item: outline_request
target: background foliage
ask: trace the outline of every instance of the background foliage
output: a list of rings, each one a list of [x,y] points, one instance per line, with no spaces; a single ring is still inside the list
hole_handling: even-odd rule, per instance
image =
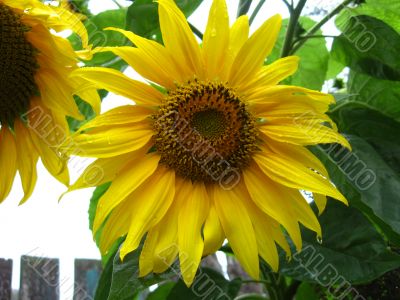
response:
[[[103,258],[104,269],[96,295],[95,300],[156,299],[291,299],[303,300],[324,299],[361,299],[400,299],[400,258],[399,254],[400,240],[400,34],[400,2],[389,0],[347,0],[330,11],[323,11],[319,22],[301,12],[307,0],[286,2],[291,17],[284,20],[277,44],[266,63],[270,63],[283,56],[294,54],[301,58],[299,71],[284,83],[320,90],[328,87],[337,99],[337,104],[330,108],[329,114],[337,124],[340,132],[350,140],[353,151],[349,152],[336,145],[324,145],[311,148],[328,169],[332,180],[350,202],[350,209],[329,200],[327,210],[320,217],[324,238],[322,243],[317,241],[314,234],[303,228],[304,250],[296,254],[289,262],[282,254],[279,274],[272,274],[266,265],[261,265],[263,279],[254,285],[245,275],[234,279],[205,263],[191,289],[187,288],[179,278],[179,270],[176,265],[164,274],[138,278],[138,251],[131,253],[122,263],[119,259],[118,247],[122,240],[116,243],[113,251]],[[89,31],[90,42],[97,46],[129,44],[122,35],[101,29],[111,26],[129,29],[142,36],[162,43],[156,3],[151,0],[136,0],[129,6],[92,15],[88,9],[88,1],[70,1],[76,10],[88,16],[85,23]],[[105,66],[121,70],[126,68],[125,62],[109,53],[101,53],[85,65]],[[250,8],[255,8],[251,20],[265,1],[240,0],[238,15],[247,14]],[[190,16],[203,1],[199,0],[190,1],[176,0],[186,16]],[[320,27],[330,19],[334,19],[340,35],[324,37]],[[109,186],[105,185],[98,188],[93,195],[89,212],[91,225],[98,200]],[[217,288],[204,296],[193,288],[200,286],[204,278],[210,278]],[[234,261],[229,246],[219,249],[226,254],[229,262]],[[82,111],[91,119],[93,113],[83,103],[79,102]],[[74,120],[70,120],[72,130],[80,125]],[[71,39],[78,48],[78,40],[72,35]],[[327,48],[327,41],[332,42],[332,47]],[[201,32],[193,28],[200,37]]]

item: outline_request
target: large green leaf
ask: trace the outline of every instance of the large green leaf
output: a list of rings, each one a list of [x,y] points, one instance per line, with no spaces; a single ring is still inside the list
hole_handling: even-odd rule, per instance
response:
[[[345,206],[339,202],[329,199],[326,211],[320,216],[320,221],[323,233],[323,243],[318,243],[316,239],[315,234],[309,231],[303,231],[303,250],[295,254],[290,262],[283,261],[281,267],[280,272],[286,275],[302,281],[315,282],[326,287],[336,283],[338,286],[346,282],[351,284],[371,281],[385,273],[400,266],[400,256],[388,250],[387,245],[374,227],[361,212],[354,208]]]
[[[173,268],[171,268],[164,273],[158,275],[154,274],[150,274],[144,277],[138,277],[139,273],[139,258],[141,250],[141,246],[137,250],[130,253],[121,262],[119,252],[115,256],[113,262],[113,271],[110,291],[108,300],[132,300],[136,294],[152,285],[174,278],[180,273]]]
[[[114,31],[104,30],[105,28],[110,27],[125,28],[126,10],[124,7],[124,9],[110,10],[102,12],[88,19],[85,23],[89,36],[89,44],[93,44],[93,47],[114,46],[122,46],[127,43],[125,37],[121,34]],[[84,62],[88,66],[98,66],[111,67],[120,70],[126,67],[126,63],[111,52],[104,53],[95,54],[92,60]]]
[[[130,30],[139,35],[144,37],[153,39],[161,42],[162,40],[158,15],[158,4],[152,0],[135,0],[131,6],[128,9],[126,26],[128,30]],[[203,0],[194,0],[192,1],[182,0],[175,1],[186,17],[190,16],[197,8]]]
[[[400,83],[398,82],[377,79],[361,73],[351,71],[348,82],[348,92],[349,96],[339,101],[337,106],[334,110],[344,107],[356,107],[367,108],[379,112],[388,117],[400,122]]]
[[[326,165],[333,181],[348,199],[352,205],[358,206],[360,202],[372,210],[373,214],[382,220],[392,228],[395,232],[400,233],[400,205],[398,196],[400,193],[400,177],[380,155],[373,147],[373,146],[361,138],[356,136],[348,136],[353,149],[352,153],[338,146],[326,149],[317,153],[319,157]]]
[[[286,84],[295,85],[317,90],[321,90],[324,83],[328,68],[329,54],[326,45],[325,39],[321,38],[317,38],[313,39],[310,39],[294,54],[300,57],[299,67],[296,73],[283,82]],[[282,27],[277,41],[271,55],[267,58],[267,62],[270,63],[278,59],[280,56],[288,25],[288,19],[283,19]],[[316,22],[307,17],[300,17],[300,25],[301,31],[309,30]],[[320,30],[317,34],[323,34]]]
[[[348,66],[353,70],[364,73],[377,78],[391,80],[400,80],[400,57],[398,54],[400,51],[400,35],[391,27],[382,21],[378,19],[369,16],[361,15],[349,19],[346,27],[341,35],[335,39],[332,48],[332,55],[334,59]]]
[[[189,299],[193,300],[210,299],[216,299],[225,300],[234,299],[237,295],[241,286],[241,282],[238,278],[231,281],[226,280],[222,274],[210,268],[200,268],[192,285],[189,289],[182,280],[179,280],[168,296],[167,300],[185,300]]]
[[[345,28],[347,22],[349,18],[353,16],[362,15],[366,15],[374,17],[386,23],[400,33],[400,20],[399,16],[400,8],[400,1],[386,0],[367,0],[359,6],[355,8],[350,8],[348,7],[342,11],[340,15],[337,17],[336,22],[339,28]]]

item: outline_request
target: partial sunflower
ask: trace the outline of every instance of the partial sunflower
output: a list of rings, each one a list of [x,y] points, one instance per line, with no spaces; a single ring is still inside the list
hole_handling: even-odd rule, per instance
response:
[[[31,195],[35,186],[37,178],[36,165],[39,157],[50,173],[62,183],[69,185],[69,177],[66,165],[67,159],[58,152],[57,148],[69,133],[66,115],[79,119],[83,118],[76,105],[73,97],[74,91],[78,86],[78,80],[69,80],[69,74],[77,68],[77,55],[67,39],[52,34],[51,30],[59,31],[69,29],[75,31],[81,38],[83,47],[88,49],[88,36],[85,27],[73,13],[60,7],[47,6],[36,0],[0,0],[0,162],[0,203],[6,198],[10,192],[17,170],[20,175],[24,193],[21,203],[25,202]],[[91,104],[97,113],[100,109],[100,101],[96,89],[74,92]]]
[[[84,68],[73,73],[98,88],[103,88],[133,100],[136,104],[116,108],[92,120],[72,137],[71,143],[87,156],[100,158],[92,164],[69,190],[99,185],[112,181],[111,186],[99,201],[93,229],[96,233],[101,227],[100,248],[105,254],[119,237],[127,235],[119,253],[122,259],[145,239],[139,262],[140,277],[152,272],[163,272],[179,257],[182,276],[188,286],[192,283],[202,257],[217,251],[226,238],[244,268],[253,278],[259,278],[259,255],[276,271],[279,262],[276,244],[280,245],[289,257],[290,249],[282,229],[287,231],[298,251],[302,246],[299,223],[321,235],[319,222],[300,191],[311,191],[321,213],[324,209],[327,195],[346,203],[346,199],[329,181],[327,172],[322,164],[305,146],[323,143],[338,143],[350,147],[325,113],[334,101],[333,96],[304,88],[277,84],[297,70],[298,58],[293,56],[284,58],[264,66],[265,57],[271,52],[281,26],[281,18],[278,14],[268,20],[248,38],[249,22],[246,16],[239,17],[230,29],[225,0],[214,0],[211,8],[202,46],[199,46],[183,14],[172,0],[159,0],[159,16],[164,46],[126,31],[115,29],[125,35],[136,47],[129,46],[104,48],[96,51],[112,51],[123,59],[152,84],[150,85],[130,79],[118,71],[105,68]]]

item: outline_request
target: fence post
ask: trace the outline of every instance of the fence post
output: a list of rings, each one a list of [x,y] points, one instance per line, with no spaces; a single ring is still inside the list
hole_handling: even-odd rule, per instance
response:
[[[12,290],[11,279],[12,281],[12,260],[10,260],[0,259],[0,300],[11,300]]]
[[[21,256],[21,272],[20,285],[19,300],[59,300],[59,259],[53,259],[29,256]]]
[[[90,300],[94,299],[94,297],[98,281],[101,274],[101,261],[97,260],[83,259],[75,259],[75,282],[74,287],[75,287],[73,300]]]

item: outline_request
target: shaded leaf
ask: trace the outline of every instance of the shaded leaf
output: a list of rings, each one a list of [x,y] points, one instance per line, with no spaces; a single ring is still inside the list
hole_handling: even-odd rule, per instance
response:
[[[326,45],[325,39],[316,38],[314,39],[309,39],[294,55],[299,56],[300,58],[299,68],[296,73],[286,80],[285,79],[284,84],[295,85],[317,90],[321,90],[325,80],[328,68],[329,54]],[[282,23],[282,27],[277,41],[271,54],[267,59],[267,62],[270,63],[278,59],[280,56],[284,41],[288,24],[288,19],[284,19]],[[300,22],[301,26],[304,30],[308,30],[317,23],[308,17],[301,17]],[[320,31],[315,34],[322,34],[322,32]]]
[[[200,268],[191,287],[189,289],[182,280],[179,280],[168,296],[167,300],[185,300],[189,299],[194,300],[199,299],[217,299],[221,300],[226,299],[226,300],[235,298],[240,290],[241,282],[238,278],[231,281],[226,280],[222,274],[210,268]]]
[[[120,259],[119,251],[115,256],[113,263],[113,272],[110,292],[108,300],[132,300],[137,293],[144,290],[150,286],[176,277],[178,273],[172,268],[161,274],[150,274],[144,277],[138,277],[139,273],[139,258],[142,246],[140,246],[137,250],[130,253],[125,257],[123,263]]]
[[[302,251],[295,254],[290,262],[283,261],[280,272],[287,276],[303,281],[314,282],[327,287],[335,283],[339,285],[345,282],[352,284],[357,283],[367,282],[376,278],[387,272],[400,266],[400,256],[388,250],[387,246],[372,224],[370,224],[364,215],[356,209],[351,207],[347,207],[340,203],[331,199],[328,203],[326,211],[321,215],[320,220],[323,232],[323,241],[321,244],[316,241],[315,234],[310,231],[303,231],[303,239],[304,243]]]
[[[132,31],[138,35],[161,42],[162,40],[158,15],[158,4],[152,0],[136,0],[128,9],[126,27],[127,29]],[[186,17],[190,16],[197,8],[203,0],[194,0],[192,1],[182,0],[175,1]]]
[[[334,59],[348,66],[355,71],[364,73],[380,79],[393,80],[400,80],[400,57],[398,54],[400,51],[400,35],[391,27],[382,21],[372,17],[361,15],[349,19],[346,27],[341,35],[335,39],[332,48],[332,55]]]

